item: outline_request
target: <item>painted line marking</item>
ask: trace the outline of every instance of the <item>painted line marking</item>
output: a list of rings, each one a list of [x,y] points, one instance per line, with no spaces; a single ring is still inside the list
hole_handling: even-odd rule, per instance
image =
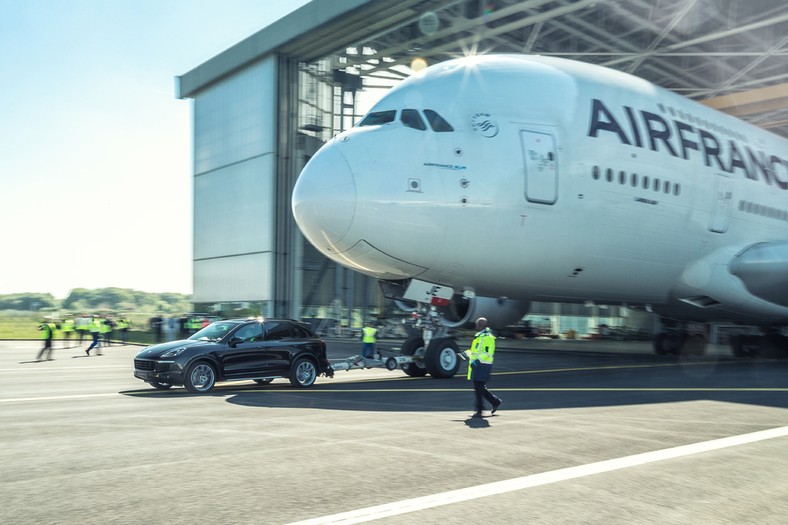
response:
[[[125,365],[97,365],[95,366],[72,366],[50,367],[37,367],[15,368],[6,368],[0,369],[0,372],[41,372],[54,371],[77,370],[92,370],[130,368]],[[31,362],[30,365],[36,365],[39,363]]]
[[[776,438],[788,436],[788,426],[771,429],[644,453],[531,475],[405,500],[291,523],[291,525],[355,524],[418,511],[516,491],[623,469],[722,449]]]
[[[677,387],[585,387],[568,388],[550,387],[542,388],[538,387],[524,388],[494,388],[494,392],[608,392],[788,392],[788,387],[689,387],[685,388]],[[431,389],[411,388],[355,389],[311,389],[307,390],[279,389],[271,388],[267,389],[235,389],[227,393],[282,393],[303,394],[358,393],[420,393],[439,392],[444,393],[451,392],[464,393],[473,392],[468,388],[435,388]]]
[[[82,398],[107,397],[123,395],[116,392],[112,393],[82,394],[41,397],[20,398],[0,399],[0,403],[28,402],[31,401],[48,401],[57,400],[78,399]]]

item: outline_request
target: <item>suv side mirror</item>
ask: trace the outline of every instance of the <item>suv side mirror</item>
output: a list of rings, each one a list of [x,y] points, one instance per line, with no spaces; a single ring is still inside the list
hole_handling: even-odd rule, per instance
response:
[[[231,348],[235,348],[239,344],[243,343],[243,339],[239,337],[232,337],[228,343]]]

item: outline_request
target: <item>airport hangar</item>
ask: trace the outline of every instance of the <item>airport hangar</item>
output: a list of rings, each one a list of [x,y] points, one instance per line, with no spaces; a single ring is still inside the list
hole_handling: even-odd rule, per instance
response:
[[[291,214],[290,199],[295,181],[304,165],[324,142],[355,123],[381,94],[422,66],[473,53],[527,53],[565,57],[623,70],[788,137],[788,7],[783,0],[574,0],[314,0],[176,79],[176,98],[192,99],[193,163],[193,301],[197,311],[333,320],[338,325],[355,326],[372,316],[390,316],[375,280],[330,262],[303,239]],[[650,328],[654,320],[619,306],[533,303],[529,318],[548,320],[554,333],[571,329],[583,334],[599,324]]]

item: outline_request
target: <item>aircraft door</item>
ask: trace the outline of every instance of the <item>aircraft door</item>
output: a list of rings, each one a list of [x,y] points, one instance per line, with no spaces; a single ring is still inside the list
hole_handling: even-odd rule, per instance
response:
[[[557,199],[558,176],[554,137],[547,133],[524,130],[520,130],[520,134],[525,173],[525,199],[530,202],[553,205]]]
[[[716,190],[714,200],[712,213],[709,227],[710,231],[718,233],[723,233],[727,231],[729,225],[732,209],[733,195],[731,180],[727,175],[718,174],[716,182]]]

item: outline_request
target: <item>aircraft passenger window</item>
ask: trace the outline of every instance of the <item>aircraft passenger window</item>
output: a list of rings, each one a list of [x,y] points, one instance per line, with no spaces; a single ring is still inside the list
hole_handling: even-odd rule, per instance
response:
[[[648,189],[649,185],[649,178],[648,176],[644,176],[642,180],[642,185],[643,189]]]
[[[427,129],[425,124],[419,113],[413,109],[403,109],[400,119],[405,126],[422,131]]]
[[[631,186],[633,187],[637,187],[638,183],[638,176],[636,173],[632,173],[631,178]]]
[[[670,184],[668,181],[664,181],[663,186],[663,191],[666,195],[667,194],[670,192]]]
[[[620,171],[619,174],[619,183],[622,185],[626,183],[626,175],[624,171]]]
[[[432,110],[427,109],[423,111],[429,123],[431,128],[436,132],[452,132],[454,131],[453,127],[436,112]]]
[[[674,196],[678,196],[680,193],[680,185],[678,184],[674,184],[673,188],[673,192]]]
[[[655,178],[653,182],[653,190],[655,191],[659,191],[660,185],[660,180],[657,178]]]
[[[381,125],[389,123],[394,121],[396,116],[396,110],[389,110],[383,111],[370,113],[361,120],[358,125],[359,127],[364,126],[368,126]]]
[[[609,168],[606,171],[606,179],[608,182],[612,182],[613,176],[613,170]]]
[[[592,176],[594,180],[598,180],[600,176],[600,171],[598,166],[594,166],[592,170]]]

